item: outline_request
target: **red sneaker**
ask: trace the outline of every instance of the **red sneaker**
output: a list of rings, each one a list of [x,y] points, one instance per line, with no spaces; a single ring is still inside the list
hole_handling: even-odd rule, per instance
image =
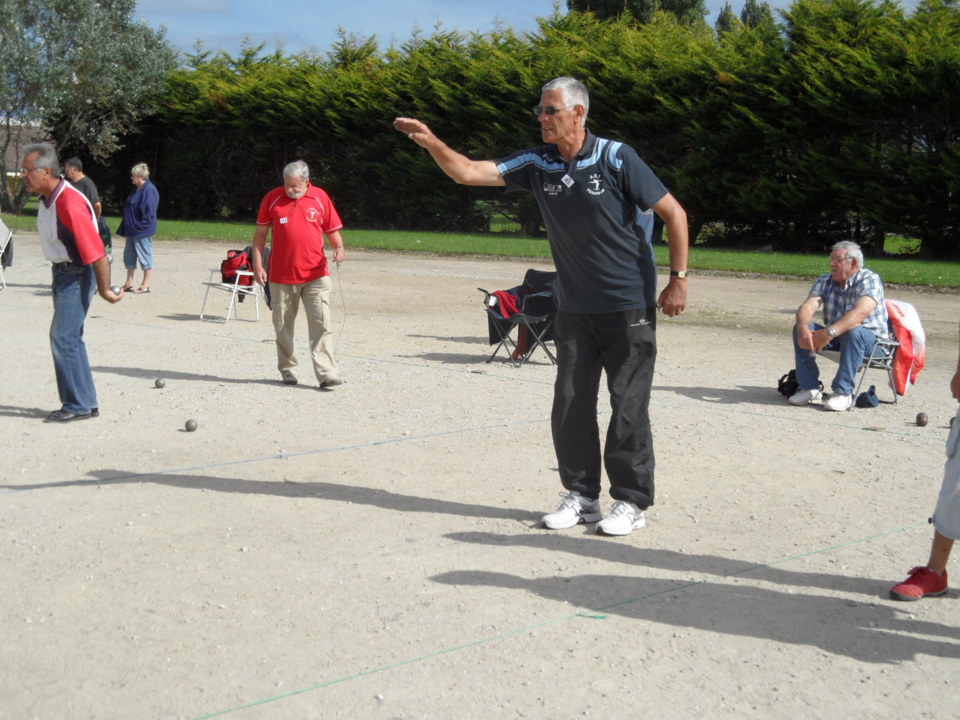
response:
[[[891,588],[890,595],[893,599],[904,601],[915,601],[928,596],[939,596],[945,594],[948,589],[948,579],[946,571],[941,575],[925,567],[915,567],[910,572],[907,580]]]

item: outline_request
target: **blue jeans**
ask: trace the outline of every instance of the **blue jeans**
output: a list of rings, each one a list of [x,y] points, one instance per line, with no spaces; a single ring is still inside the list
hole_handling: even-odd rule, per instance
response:
[[[96,391],[83,337],[84,323],[94,292],[94,272],[92,266],[53,267],[52,286],[54,312],[49,333],[59,395],[63,410],[78,414],[87,414],[97,406]]]
[[[863,362],[873,351],[877,338],[871,330],[861,326],[853,329],[832,340],[824,349],[840,352],[839,367],[831,385],[832,392],[850,396],[853,392],[857,373]],[[800,389],[819,389],[819,370],[816,360],[816,356],[811,350],[802,348],[798,345],[795,325],[792,333],[795,356],[796,379]],[[822,325],[810,323],[810,330],[823,329]]]
[[[145,270],[152,269],[153,265],[152,240],[152,236],[145,236],[141,237],[130,237],[126,238],[124,250],[124,265],[127,270],[136,270],[138,260],[141,268]]]

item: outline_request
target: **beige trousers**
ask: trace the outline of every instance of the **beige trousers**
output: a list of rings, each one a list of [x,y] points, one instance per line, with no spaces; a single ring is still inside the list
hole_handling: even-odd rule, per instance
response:
[[[294,373],[298,363],[294,351],[294,329],[301,301],[307,318],[309,342],[315,376],[321,384],[327,381],[340,379],[339,369],[333,354],[332,325],[330,298],[332,283],[329,275],[304,284],[288,284],[270,283],[272,314],[276,337],[278,368],[281,373],[288,370]]]

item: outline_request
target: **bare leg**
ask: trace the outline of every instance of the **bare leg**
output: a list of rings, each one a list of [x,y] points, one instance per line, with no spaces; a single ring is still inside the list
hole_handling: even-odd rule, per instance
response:
[[[143,270],[144,274],[140,287],[144,289],[148,289],[151,287],[151,283],[152,269]],[[131,278],[132,280],[132,273]]]
[[[947,563],[955,540],[946,537],[936,531],[935,532],[931,548],[930,556],[927,565],[929,569],[942,575],[946,570]]]

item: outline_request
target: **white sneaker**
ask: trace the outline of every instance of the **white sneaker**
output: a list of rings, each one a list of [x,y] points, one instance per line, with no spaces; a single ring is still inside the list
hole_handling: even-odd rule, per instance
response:
[[[851,407],[853,400],[852,395],[836,394],[836,393],[829,396],[829,397],[824,403],[824,407],[829,410],[841,412],[846,411]]]
[[[591,523],[600,520],[602,516],[599,500],[591,500],[574,491],[566,495],[556,511],[546,515],[542,519],[542,523],[545,528],[558,530],[572,527],[580,523]]]
[[[819,389],[806,389],[804,390],[800,390],[789,398],[789,403],[799,406],[809,404],[812,402],[822,400],[822,391]]]
[[[609,515],[597,524],[597,533],[620,536],[630,534],[633,530],[642,528],[645,524],[644,512],[635,504],[625,501],[616,501]]]

